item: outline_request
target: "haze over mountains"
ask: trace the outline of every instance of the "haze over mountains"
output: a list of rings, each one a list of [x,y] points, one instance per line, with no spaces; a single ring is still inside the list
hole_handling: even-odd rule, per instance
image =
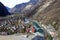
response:
[[[43,2],[41,0],[30,0],[29,2],[26,3],[18,4],[16,6],[10,9],[10,8],[7,7],[7,6],[5,6],[0,2],[1,5],[3,5],[3,8],[1,8],[2,6],[0,6],[0,8],[1,8],[0,11],[1,9],[4,10],[4,13],[0,14],[1,16],[5,16],[5,15],[12,14],[12,13],[15,14],[15,13],[18,13],[21,14],[22,13],[22,14],[30,14],[35,8],[38,7],[38,5],[40,5],[40,2]],[[3,11],[1,11],[2,13]],[[10,11],[8,12],[8,11]],[[7,11],[7,12],[6,11]],[[5,13],[6,12],[6,13]],[[10,13],[9,13],[10,12]]]
[[[11,10],[8,12],[12,13],[23,13],[28,14],[26,13],[31,13],[31,11],[33,11],[40,3],[41,2],[43,1],[39,0],[30,0],[29,2],[16,5],[14,8],[10,9]]]
[[[8,11],[10,10],[10,8],[6,6],[5,6]]]

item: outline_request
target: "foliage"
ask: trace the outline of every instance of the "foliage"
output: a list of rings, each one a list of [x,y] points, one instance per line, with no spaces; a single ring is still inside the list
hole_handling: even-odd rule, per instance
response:
[[[52,40],[53,38],[52,39],[51,35],[48,35],[48,40]]]
[[[21,29],[21,32],[24,33],[26,31],[23,29]]]

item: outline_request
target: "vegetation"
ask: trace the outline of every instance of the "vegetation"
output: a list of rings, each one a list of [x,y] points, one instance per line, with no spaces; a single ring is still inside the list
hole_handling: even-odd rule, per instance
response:
[[[52,39],[51,35],[48,35],[48,40],[52,40],[53,38]]]

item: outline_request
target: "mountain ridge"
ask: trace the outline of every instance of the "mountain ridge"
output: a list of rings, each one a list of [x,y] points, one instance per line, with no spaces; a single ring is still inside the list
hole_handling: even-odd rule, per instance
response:
[[[42,0],[30,0],[29,2],[26,3],[19,4],[17,5],[9,11],[11,13],[26,13],[26,14],[29,13],[29,10],[31,12],[31,10],[33,10],[37,4],[38,5],[39,2]],[[28,6],[30,6],[28,7]],[[27,9],[28,8],[28,9]]]
[[[0,15],[1,17],[5,16],[10,15],[10,14],[4,5],[0,2]]]

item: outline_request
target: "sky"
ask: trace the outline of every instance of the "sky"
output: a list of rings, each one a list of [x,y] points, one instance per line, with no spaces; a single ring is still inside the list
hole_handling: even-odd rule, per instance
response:
[[[16,4],[19,4],[31,1],[29,0],[0,0],[0,2],[1,2],[6,6],[10,8],[14,7]]]

